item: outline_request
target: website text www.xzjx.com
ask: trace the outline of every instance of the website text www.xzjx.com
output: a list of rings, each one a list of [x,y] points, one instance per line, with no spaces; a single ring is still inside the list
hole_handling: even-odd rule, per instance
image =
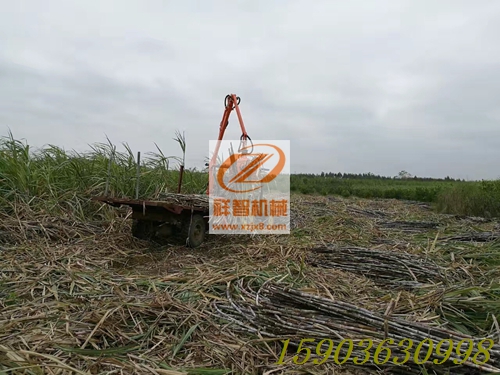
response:
[[[212,224],[212,230],[238,230],[255,231],[260,230],[258,231],[267,230],[287,230],[287,224],[266,224],[262,223],[256,224]]]
[[[235,200],[216,198],[213,203],[213,217],[215,222],[211,222],[211,230],[215,233],[220,233],[224,231],[233,232],[251,232],[274,231],[288,231],[288,226],[286,222],[288,218],[288,199],[273,200],[268,201],[265,199],[256,200],[242,199],[233,199]]]
[[[239,139],[225,143],[221,140],[209,143],[212,156],[210,167],[209,191],[210,199],[210,216],[209,233],[217,234],[290,234],[290,220],[289,209],[290,205],[289,166],[289,141],[250,141],[249,145]],[[229,150],[229,158],[218,153],[225,149]],[[240,145],[237,153],[233,151],[232,142]]]

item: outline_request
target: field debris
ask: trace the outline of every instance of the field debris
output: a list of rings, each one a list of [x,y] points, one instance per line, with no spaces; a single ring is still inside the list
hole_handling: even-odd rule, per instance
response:
[[[439,358],[434,350],[424,366],[429,374],[487,374],[500,370],[500,328],[500,286],[496,284],[500,260],[495,241],[464,243],[459,238],[464,233],[495,232],[495,222],[470,223],[431,212],[425,207],[400,201],[292,195],[291,208],[293,230],[290,235],[248,236],[208,236],[208,240],[195,250],[173,245],[159,246],[131,237],[131,221],[124,212],[97,204],[93,207],[101,219],[81,220],[77,208],[57,217],[19,205],[18,211],[2,213],[0,224],[0,373],[15,374],[297,374],[402,374],[421,374],[421,368],[410,360],[403,366],[377,365],[371,360],[364,365],[354,365],[351,360],[340,366],[330,359],[321,365],[292,363],[298,344],[303,338],[330,339],[337,345],[344,338],[354,340],[355,347],[351,358],[364,355],[356,345],[360,339],[372,339],[374,348],[387,337],[398,343],[404,338],[413,339],[415,349],[419,342],[431,338],[436,346],[441,339],[461,340],[470,337],[474,342],[491,337],[495,344],[488,361],[480,367],[469,360],[458,366],[449,361],[437,366],[432,361]],[[291,340],[283,364],[276,365],[286,338]],[[429,345],[427,340],[422,346],[422,359]],[[391,351],[401,357],[405,355],[395,347]],[[450,358],[458,357],[454,349]],[[392,230],[383,230],[384,223]]]

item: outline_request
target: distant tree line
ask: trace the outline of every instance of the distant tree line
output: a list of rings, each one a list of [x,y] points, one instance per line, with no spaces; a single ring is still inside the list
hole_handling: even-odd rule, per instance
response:
[[[435,182],[439,181],[454,182],[465,182],[465,179],[455,179],[448,176],[443,178],[420,177],[411,175],[405,171],[401,171],[398,175],[393,177],[376,175],[372,173],[362,173],[358,174],[352,173],[347,173],[321,172],[320,174],[304,173],[293,173],[293,175],[298,177],[315,178],[321,177],[324,178],[351,179],[360,179],[383,180],[396,180],[403,179],[419,181],[424,181]]]

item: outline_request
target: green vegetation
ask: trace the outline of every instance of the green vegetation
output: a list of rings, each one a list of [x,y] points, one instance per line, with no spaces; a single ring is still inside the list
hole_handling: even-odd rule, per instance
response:
[[[367,178],[362,175],[348,175],[345,177],[332,177],[316,175],[293,175],[291,179],[291,190],[305,194],[340,195],[345,197],[354,196],[365,198],[388,198],[412,200],[426,202],[435,202],[439,194],[442,190],[463,182],[449,181],[426,181],[409,179],[371,178]]]
[[[364,198],[380,198],[399,199],[433,203],[439,212],[466,215],[491,217],[500,216],[500,181],[467,181],[455,180],[448,177],[443,179],[420,178],[382,177],[369,174],[356,175],[352,174],[324,174],[320,175],[308,174],[291,175],[291,191],[305,194],[340,195],[345,197],[354,196]]]
[[[15,206],[21,205],[37,211],[44,211],[51,214],[63,214],[68,211],[81,218],[93,216],[99,206],[90,200],[91,197],[105,194],[106,186],[110,195],[116,197],[135,197],[137,177],[137,155],[124,143],[125,152],[117,152],[113,143],[91,145],[91,150],[86,153],[69,152],[59,147],[51,145],[39,150],[31,150],[30,146],[24,142],[17,140],[11,135],[0,139],[0,210],[12,212]],[[158,152],[141,156],[141,165],[139,179],[139,198],[154,198],[164,191],[174,192],[177,188],[179,176],[178,166],[182,163],[182,158],[175,156],[166,156],[158,147]],[[191,170],[184,170],[182,190],[185,193],[202,193],[208,180],[203,173]],[[182,140],[177,138],[182,147]],[[112,155],[113,162],[109,163]]]
[[[296,348],[286,353],[287,365],[274,365],[282,350],[278,339],[287,338],[297,345],[303,337],[332,338],[338,343],[342,337],[367,338],[374,341],[372,353],[387,334],[398,342],[410,332],[415,347],[429,337],[436,343],[444,336],[459,342],[461,333],[473,335],[475,340],[496,335],[500,313],[500,237],[498,221],[437,215],[425,205],[402,201],[406,199],[432,203],[439,211],[488,216],[499,215],[500,183],[493,181],[470,182],[448,179],[414,178],[403,172],[397,178],[348,174],[292,175],[292,228],[290,236],[212,236],[197,250],[171,244],[162,247],[133,237],[128,213],[90,200],[106,192],[117,197],[135,197],[137,179],[137,155],[125,144],[125,152],[117,152],[112,143],[93,145],[88,153],[69,152],[52,145],[36,151],[11,136],[0,139],[0,323],[0,373],[117,373],[204,374],[294,372],[297,367],[290,363]],[[186,149],[184,138],[177,132],[179,158],[158,152],[141,156],[139,172],[139,197],[153,199],[165,191],[175,192]],[[208,179],[206,172],[187,168],[181,193],[203,193]],[[444,365],[428,366],[440,356],[433,352],[424,370],[410,362],[406,374],[447,374],[457,351]],[[500,347],[496,344],[484,369],[499,372]],[[346,373],[330,360],[323,365],[311,367],[318,373]],[[470,374],[475,365],[470,362],[452,368],[454,375]],[[362,369],[370,375],[375,364],[371,359]],[[358,196],[363,198],[329,199],[331,195]],[[381,197],[401,200],[361,199]]]
[[[437,208],[443,212],[451,212],[462,215],[469,215],[491,217],[500,217],[500,180],[498,181],[484,181],[473,183],[454,185],[443,191],[439,195],[437,201]]]
[[[10,211],[16,203],[24,203],[31,207],[51,212],[69,210],[82,216],[92,215],[97,207],[89,200],[93,196],[104,194],[107,186],[109,194],[116,197],[135,197],[137,174],[137,155],[124,143],[125,152],[118,152],[111,142],[92,145],[90,151],[85,153],[68,152],[57,146],[50,146],[34,151],[24,142],[17,140],[11,135],[0,140],[0,209]],[[290,187],[292,192],[307,194],[354,196],[365,198],[386,198],[410,200],[434,203],[438,212],[491,217],[500,215],[500,181],[463,181],[450,178],[436,179],[412,177],[403,171],[396,177],[377,176],[370,173],[357,175],[340,173],[304,174],[291,174]],[[178,166],[183,163],[184,157],[167,156],[158,148],[157,152],[141,156],[141,165],[139,179],[139,197],[153,199],[163,192],[176,192],[179,177]],[[184,172],[182,193],[203,193],[208,180],[206,172],[187,168]],[[183,154],[186,150],[186,142],[178,132],[176,139]],[[113,163],[108,162],[113,154]]]

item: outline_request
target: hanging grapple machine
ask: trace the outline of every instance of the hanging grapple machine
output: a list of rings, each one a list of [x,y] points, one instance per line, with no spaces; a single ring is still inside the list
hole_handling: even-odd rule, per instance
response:
[[[242,170],[244,166],[248,165],[250,159],[248,155],[253,153],[253,146],[252,141],[247,132],[244,123],[239,106],[241,99],[233,93],[225,97],[224,105],[225,109],[222,120],[220,124],[219,133],[216,146],[213,154],[206,166],[209,167],[209,181],[207,185],[207,194],[214,196],[218,193],[217,185],[215,180],[220,169],[225,169],[229,167],[219,164],[217,160],[219,153],[221,141],[223,140],[225,132],[229,123],[229,118],[232,111],[235,110],[238,118],[241,130],[240,142],[238,152],[238,153],[243,155],[236,160],[235,159],[234,150],[230,150],[230,157],[228,160],[229,164],[234,165],[239,173]],[[251,145],[250,150],[247,146],[248,140]]]
[[[204,242],[205,235],[209,228],[209,196],[215,185],[213,180],[219,167],[216,165],[217,155],[228,124],[231,111],[236,110],[242,132],[238,151],[242,153],[251,153],[246,149],[247,141],[252,142],[246,131],[239,107],[241,99],[234,94],[225,96],[225,109],[220,126],[217,146],[209,165],[209,180],[207,188],[207,194],[181,194],[182,172],[179,177],[179,187],[177,193],[162,194],[157,200],[149,200],[122,198],[115,198],[107,196],[93,197],[94,200],[116,207],[125,206],[132,208],[132,233],[134,237],[162,243],[180,240],[187,246],[193,248],[200,246]],[[248,162],[244,156],[237,161],[238,166]]]

